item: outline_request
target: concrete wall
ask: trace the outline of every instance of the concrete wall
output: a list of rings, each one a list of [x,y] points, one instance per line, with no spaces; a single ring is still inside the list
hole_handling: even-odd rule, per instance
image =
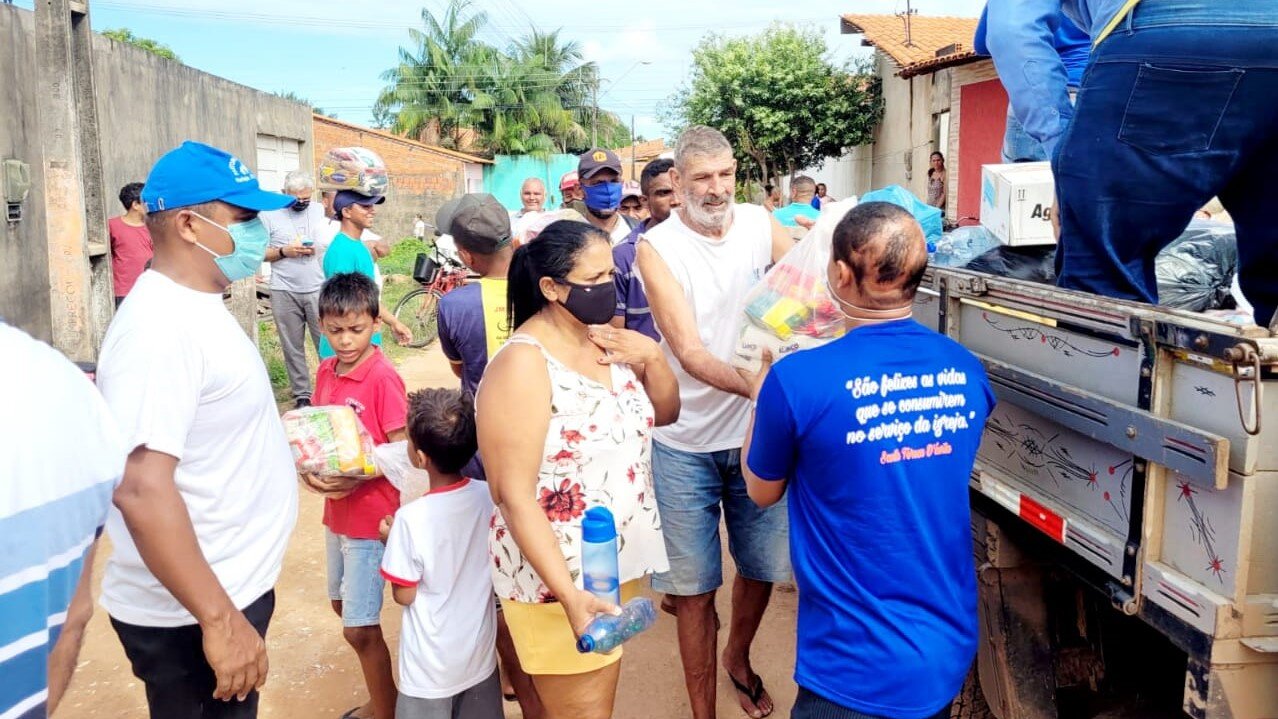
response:
[[[227,149],[251,167],[256,167],[256,135],[266,134],[298,140],[308,157],[311,151],[311,109],[99,36],[93,37],[94,78],[102,140],[101,157],[104,184],[100,191],[109,215],[119,214],[118,188],[129,182],[143,181],[157,157],[189,138]],[[15,227],[10,225],[0,243],[0,317],[47,341],[50,337],[49,303],[60,299],[49,290],[40,165],[40,126],[35,116],[37,84],[33,13],[9,5],[0,5],[0,100],[5,108],[0,124],[0,159],[15,157],[33,166],[33,187],[25,208],[28,217]],[[243,325],[255,336],[252,286],[246,283],[233,289],[233,308]],[[108,242],[105,226],[89,228],[91,242]]]
[[[884,99],[884,117],[875,132],[872,159],[871,186],[876,189],[895,184],[903,186],[922,198],[926,198],[928,160],[930,153],[936,149],[933,113],[943,111],[933,100],[933,76],[929,74],[904,79],[896,75],[897,66],[879,51],[876,55],[876,70],[881,79]]]
[[[45,340],[51,338],[51,319],[44,201],[41,192],[44,182],[41,159],[42,155],[38,125],[35,74],[35,46],[33,14],[11,5],[0,4],[0,108],[0,160],[17,159],[30,165],[33,187],[22,209],[22,222],[0,224],[0,319]]]
[[[563,201],[562,193],[558,190],[559,181],[563,174],[577,170],[579,157],[575,155],[557,154],[543,160],[528,156],[496,155],[494,164],[484,168],[485,191],[494,195],[508,210],[517,211],[523,207],[520,194],[524,180],[533,177],[541,179],[546,189],[545,209],[556,209]],[[628,160],[623,163],[623,170],[628,169]],[[641,168],[644,163],[637,163]]]
[[[379,131],[316,115],[314,119],[314,170],[327,150],[334,147],[359,146],[369,148],[378,154],[386,165],[390,180],[387,201],[379,207],[374,231],[392,242],[411,236],[416,213],[423,214],[427,221],[433,223],[435,214],[441,205],[466,191],[465,174],[467,163],[464,159],[437,148]]]

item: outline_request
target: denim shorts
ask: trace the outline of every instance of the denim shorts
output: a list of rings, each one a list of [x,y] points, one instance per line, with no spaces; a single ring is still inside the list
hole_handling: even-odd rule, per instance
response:
[[[726,524],[730,551],[740,576],[762,582],[785,582],[791,578],[788,543],[788,519],[785,499],[766,509],[759,508],[748,496],[740,464],[740,449],[703,453],[684,452],[654,441],[652,459],[655,490],[670,567],[668,571],[653,575],[652,588],[656,591],[679,596],[692,596],[713,591],[722,585],[722,558],[719,527],[721,512]]]
[[[385,547],[378,539],[357,539],[335,534],[325,528],[327,556],[328,591],[330,600],[342,600],[342,618],[344,627],[358,627],[379,625],[385,585],[380,569]]]

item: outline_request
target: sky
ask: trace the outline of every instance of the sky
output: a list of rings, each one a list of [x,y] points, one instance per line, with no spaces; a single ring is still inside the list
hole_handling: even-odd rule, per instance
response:
[[[96,31],[122,27],[170,46],[187,65],[267,92],[291,91],[342,119],[363,124],[371,123],[370,109],[384,84],[380,74],[397,63],[399,46],[409,44],[407,27],[420,27],[423,7],[441,16],[448,0],[90,0],[92,26]],[[579,42],[587,60],[598,61],[604,80],[599,99],[600,106],[634,122],[637,134],[652,139],[668,134],[659,117],[661,108],[689,75],[692,49],[711,31],[731,36],[755,34],[777,20],[805,24],[823,31],[833,59],[843,60],[868,54],[858,37],[840,35],[839,13],[893,13],[905,10],[907,0],[848,0],[842,4],[813,0],[770,1],[756,0],[649,0],[595,4],[582,0],[472,0],[472,5],[490,16],[485,40],[503,47],[535,25],[544,31],[562,27],[561,38]],[[923,15],[978,16],[985,0],[908,0],[911,7]],[[32,0],[17,0],[15,4],[31,9]]]

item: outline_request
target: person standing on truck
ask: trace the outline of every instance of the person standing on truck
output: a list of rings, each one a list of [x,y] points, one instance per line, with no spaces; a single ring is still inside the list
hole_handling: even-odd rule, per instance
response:
[[[748,458],[743,468],[750,497],[761,507],[771,507],[788,496],[791,555],[799,591],[796,681],[800,688],[791,717],[798,719],[947,719],[977,650],[977,587],[970,532],[968,484],[985,423],[995,401],[980,360],[956,342],[911,320],[912,303],[929,258],[922,229],[906,210],[890,203],[872,202],[854,207],[836,227],[826,281],[850,332],[827,345],[788,356],[769,371],[770,356],[758,374],[741,372],[756,403],[743,453]]]
[[[1278,278],[1271,269],[1278,264],[1278,248],[1271,219],[1269,169],[1278,157],[1273,127],[1278,118],[1278,69],[1273,62],[1273,48],[1278,42],[1278,15],[1267,0],[1239,0],[1227,3],[1199,0],[989,0],[987,43],[1014,107],[1030,135],[1045,145],[1055,177],[1060,236],[1057,264],[1059,286],[1112,297],[1157,303],[1154,256],[1182,232],[1196,211],[1217,195],[1234,219],[1238,242],[1240,284],[1259,322],[1278,329]],[[1093,42],[1092,60],[1081,84],[1077,107],[1069,106],[1065,68],[1052,43],[1052,20],[1060,11],[1088,32]]]

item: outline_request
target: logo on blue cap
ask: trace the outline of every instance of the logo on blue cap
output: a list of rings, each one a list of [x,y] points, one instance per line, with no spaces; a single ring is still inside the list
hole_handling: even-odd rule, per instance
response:
[[[171,210],[216,201],[259,212],[284,208],[296,199],[287,195],[262,190],[254,174],[240,159],[223,150],[201,143],[188,141],[164,155],[156,162],[145,183],[141,198],[149,212]]]

